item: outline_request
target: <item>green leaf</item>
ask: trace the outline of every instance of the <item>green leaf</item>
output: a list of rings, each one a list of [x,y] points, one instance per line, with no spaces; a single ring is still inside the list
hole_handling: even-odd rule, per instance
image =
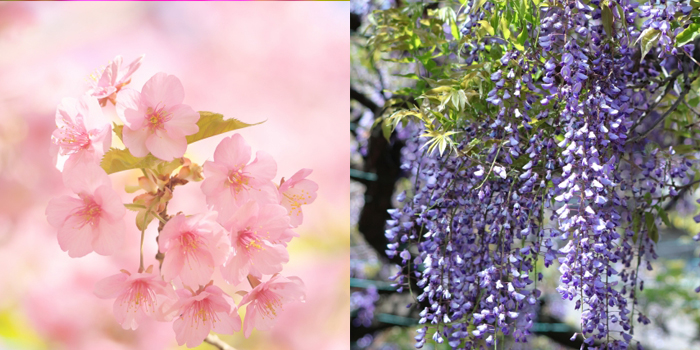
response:
[[[602,16],[602,20],[605,31],[608,36],[612,38],[613,36],[613,14],[611,9],[609,6],[607,0],[602,6],[601,14]]]
[[[395,74],[395,76],[410,79],[415,79],[417,80],[421,78],[417,75],[413,73],[409,73],[411,74]]]
[[[640,63],[649,51],[659,38],[661,33],[658,29],[648,28],[642,32],[638,38],[636,43],[641,41],[642,54],[640,59]]]
[[[389,119],[385,119],[383,124],[382,125],[382,132],[385,139],[389,142],[390,142],[390,140],[391,134],[394,128],[394,127]]]
[[[649,212],[643,214],[645,214],[645,223],[650,240],[651,238],[654,242],[658,242],[658,228],[655,222],[655,220],[653,214]]]
[[[676,37],[676,46],[679,47],[684,45],[690,42],[695,40],[700,34],[700,24],[695,23],[691,23],[688,27],[679,33]]]
[[[618,3],[616,3],[619,16],[620,16],[620,20],[625,31],[625,33],[628,39],[629,39],[630,34],[629,33],[628,27],[628,23],[626,18],[625,11],[622,6]]]
[[[248,124],[232,118],[224,120],[222,114],[203,111],[199,111],[200,118],[197,124],[199,131],[195,134],[186,137],[188,144],[213,136],[227,132],[255,125],[261,124],[263,122],[252,124]]]
[[[163,162],[157,164],[154,170],[157,175],[165,175],[170,176],[171,173],[179,167],[183,165],[184,163],[184,159],[182,158],[177,158],[170,162],[167,162],[163,161]]]
[[[673,146],[673,149],[676,153],[681,155],[686,154],[697,151],[697,147],[693,145],[688,145],[683,144],[679,145]]]
[[[637,243],[638,236],[641,226],[641,213],[638,211],[634,211],[632,215],[633,218],[632,227],[634,234],[633,238],[633,242]]]
[[[124,206],[128,209],[133,211],[137,211],[137,212],[141,210],[148,209],[144,206],[139,204],[134,204],[130,203],[128,204],[124,204]]]
[[[485,29],[488,34],[492,36],[495,34],[495,30],[494,29],[489,22],[485,21],[486,20],[483,20],[476,22],[479,23],[483,29]]]
[[[131,169],[144,168],[150,168],[163,161],[149,154],[145,157],[135,157],[126,149],[123,150],[112,148],[103,157],[100,166],[109,174]]]
[[[123,126],[124,125],[119,125],[115,123],[112,124],[114,124],[113,129],[114,132],[121,141],[123,142],[122,134]]]
[[[523,29],[516,39],[517,40],[513,42],[514,47],[521,52],[524,51],[524,44],[528,36],[527,28],[523,28]]]
[[[478,1],[474,1],[473,5],[470,11],[473,14],[483,6],[486,1],[487,0],[476,0]]]
[[[649,228],[648,232],[649,238],[656,243],[658,243],[659,237],[658,228],[656,224],[655,223]]]
[[[506,18],[504,13],[504,16],[503,14],[499,23],[500,28],[503,34],[503,38],[506,40],[510,39],[511,33],[509,27],[509,22]]]
[[[155,218],[153,215],[150,215],[150,212],[147,212],[147,210],[140,210],[137,215],[135,220],[136,222],[137,227],[139,231],[144,231],[148,226]],[[145,214],[149,213],[148,215]]]
[[[667,213],[661,206],[657,206],[657,209],[658,213],[666,227],[672,227],[672,225],[670,221]]]

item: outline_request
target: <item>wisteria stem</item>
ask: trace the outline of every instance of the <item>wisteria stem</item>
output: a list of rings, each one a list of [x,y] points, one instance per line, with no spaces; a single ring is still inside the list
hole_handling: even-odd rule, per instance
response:
[[[231,346],[220,339],[216,335],[210,334],[203,340],[206,342],[212,345],[221,350],[237,350]]]

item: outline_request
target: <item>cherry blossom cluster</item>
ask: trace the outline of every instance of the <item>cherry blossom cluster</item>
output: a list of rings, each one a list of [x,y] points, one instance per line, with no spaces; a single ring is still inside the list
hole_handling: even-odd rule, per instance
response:
[[[488,105],[459,125],[455,152],[442,154],[426,152],[417,137],[426,130],[419,130],[404,149],[404,167],[416,185],[396,198],[403,207],[390,210],[386,236],[390,242],[387,255],[401,258],[404,268],[394,278],[398,287],[415,289],[421,317],[416,346],[422,347],[432,332],[432,340],[458,348],[473,349],[484,343],[492,347],[500,334],[511,336],[517,342],[525,342],[535,318],[541,273],[536,271],[537,262],[557,267],[561,275],[557,291],[581,310],[580,331],[573,335],[591,348],[626,349],[631,345],[635,322],[647,324],[650,320],[636,309],[637,294],[643,287],[639,268],[651,270],[660,223],[669,221],[663,205],[693,184],[695,159],[676,151],[684,146],[657,127],[667,116],[654,110],[667,84],[679,91],[690,87],[692,46],[675,49],[673,39],[685,26],[671,28],[669,22],[689,13],[691,6],[671,1],[652,2],[641,6],[630,0],[600,1],[565,0],[556,6],[540,6],[540,26],[523,28],[531,39],[521,51],[491,37],[479,39],[471,35],[490,18],[506,15],[492,12],[496,2],[468,1],[462,32],[466,39],[460,58],[468,64],[483,62],[485,45],[503,44],[503,55],[488,63],[491,86],[484,98]],[[647,29],[656,31],[655,44],[641,52],[637,41]],[[676,93],[681,100],[688,90]],[[606,17],[613,7],[613,19]]]
[[[47,221],[58,230],[59,247],[74,259],[94,252],[105,257],[124,249],[126,208],[137,211],[136,224],[141,232],[140,267],[127,268],[96,283],[94,293],[99,298],[114,299],[114,318],[125,329],[136,329],[147,318],[172,323],[178,344],[193,347],[202,343],[211,331],[227,335],[242,330],[247,338],[254,329],[269,331],[284,304],[305,299],[304,283],[297,277],[286,277],[280,274],[289,259],[287,244],[297,235],[295,230],[303,221],[302,207],[314,202],[318,185],[308,178],[311,169],[303,169],[276,185],[277,164],[269,154],[259,150],[253,159],[251,148],[239,133],[223,139],[215,149],[212,161],[207,161],[201,166],[184,157],[190,138],[196,136],[202,127],[210,129],[208,134],[199,139],[230,130],[216,130],[217,124],[184,103],[184,89],[178,77],[158,72],[146,82],[140,91],[125,87],[141,64],[143,56],[124,67],[119,55],[94,80],[88,91],[80,98],[64,98],[58,106],[56,114],[57,129],[52,133],[52,149],[65,186],[74,193],[51,199],[46,210]],[[133,203],[123,203],[120,194],[114,190],[103,161],[110,156],[121,156],[139,165],[144,175],[138,179],[138,189],[145,191],[133,198]],[[175,186],[203,180],[201,188],[208,207],[193,215],[166,213]],[[158,268],[144,267],[143,244],[146,226],[158,219]],[[238,303],[219,286],[214,284],[213,275],[218,268],[227,284],[242,290],[235,293],[243,297]],[[116,105],[116,114],[123,125],[112,124],[103,108],[109,103]],[[123,142],[125,150],[111,148],[114,135]],[[237,310],[246,307],[245,320],[241,320]],[[246,292],[243,287],[244,282],[252,288]]]

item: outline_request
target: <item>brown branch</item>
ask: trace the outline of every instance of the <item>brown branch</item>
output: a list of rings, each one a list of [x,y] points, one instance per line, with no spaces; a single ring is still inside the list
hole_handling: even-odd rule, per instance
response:
[[[350,97],[351,99],[356,101],[363,105],[372,111],[375,115],[376,116],[381,107],[376,104],[376,103],[366,96],[358,91],[351,87],[350,90]]]
[[[632,133],[640,124],[658,105],[661,101],[672,89],[675,84],[676,79],[681,73],[681,71],[675,71],[671,76],[666,79],[668,79],[667,83],[666,88],[663,93],[659,95],[648,109],[638,118],[630,129],[628,133]]]
[[[204,339],[204,342],[206,342],[214,346],[220,350],[237,350],[231,346],[220,339],[216,335],[210,334]]]
[[[688,77],[687,71],[684,70],[685,80],[683,89],[676,100],[671,106],[649,129],[643,133],[627,141],[628,143],[637,141],[645,138],[673,112],[677,108],[680,103],[684,101],[686,95],[689,91],[691,86],[690,81]]]

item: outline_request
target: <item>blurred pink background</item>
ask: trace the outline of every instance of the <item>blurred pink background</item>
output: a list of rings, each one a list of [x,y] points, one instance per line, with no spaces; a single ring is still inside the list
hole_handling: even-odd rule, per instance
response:
[[[85,92],[89,75],[119,54],[127,64],[142,54],[147,54],[130,87],[138,89],[159,70],[179,77],[185,88],[185,102],[197,110],[213,111],[248,122],[267,122],[239,131],[254,150],[266,150],[278,162],[278,181],[302,168],[315,169],[310,178],[320,185],[317,201],[304,209],[305,221],[297,230],[301,237],[289,244],[290,260],[283,273],[301,277],[307,285],[307,303],[286,305],[272,332],[256,332],[247,340],[240,334],[220,337],[238,349],[349,349],[349,176],[347,123],[349,74],[349,3],[19,3],[0,3],[0,186],[0,349],[177,349],[171,323],[148,322],[136,331],[125,331],[114,321],[111,311],[113,300],[100,300],[92,294],[93,283],[124,268],[137,269],[139,233],[133,224],[135,212],[127,212],[127,244],[123,252],[109,258],[93,254],[73,260],[58,247],[55,230],[48,225],[44,213],[49,198],[67,193],[49,155],[50,134],[55,128],[55,108],[62,97],[77,97]],[[169,211],[201,212],[204,200],[195,182],[177,189]],[[215,146],[222,138],[234,134],[230,132],[192,145],[185,156],[200,164],[212,157]],[[134,195],[123,192],[124,185],[137,183],[138,170],[111,175],[114,188],[123,193],[123,202],[130,202]],[[146,231],[145,264],[155,264],[155,223]],[[211,345],[202,344],[200,349],[215,349]],[[113,106],[105,109],[113,116]]]

